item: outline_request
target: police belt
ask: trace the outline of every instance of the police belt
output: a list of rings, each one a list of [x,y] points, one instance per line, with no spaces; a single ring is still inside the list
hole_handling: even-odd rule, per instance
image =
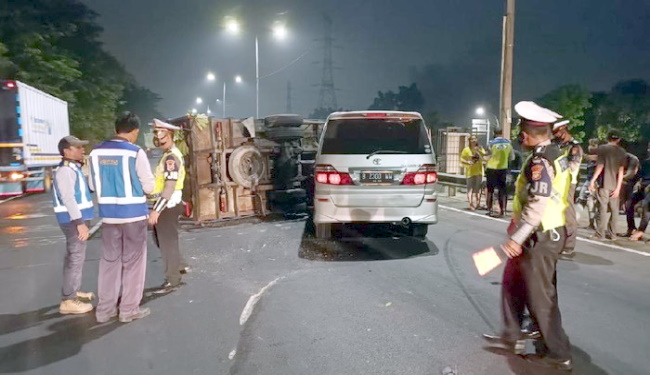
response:
[[[549,242],[547,241],[558,242],[562,237],[561,232],[564,232],[566,236],[566,230],[564,225],[559,227],[555,228],[544,231],[540,229],[534,231],[530,236],[529,241],[540,242]]]

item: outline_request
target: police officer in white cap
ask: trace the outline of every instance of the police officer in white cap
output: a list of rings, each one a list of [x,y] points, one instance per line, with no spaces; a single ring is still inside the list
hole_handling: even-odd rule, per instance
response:
[[[154,119],[152,124],[154,128],[154,146],[161,148],[164,152],[154,172],[155,182],[154,192],[150,195],[156,199],[148,221],[154,228],[154,234],[156,242],[161,251],[165,266],[165,282],[154,293],[169,293],[180,285],[181,281],[180,264],[184,262],[180,254],[178,232],[179,225],[178,220],[183,211],[182,198],[182,192],[185,176],[185,170],[182,154],[174,143],[174,131],[179,131],[179,127]]]
[[[568,338],[563,329],[558,304],[556,284],[556,264],[565,242],[566,236],[565,222],[566,196],[568,192],[568,163],[557,145],[551,142],[551,127],[558,119],[555,113],[530,102],[521,102],[514,106],[520,117],[520,130],[519,139],[522,146],[533,152],[525,162],[516,183],[516,190],[513,202],[513,216],[508,229],[509,238],[501,247],[508,257],[503,276],[502,288],[503,330],[501,336],[483,335],[493,345],[521,355],[525,348],[521,328],[527,307],[533,320],[538,324],[541,335],[540,341],[542,352],[524,357],[532,363],[561,370],[572,369],[571,347]]]
[[[571,179],[570,187],[567,200],[568,204],[566,215],[567,240],[564,248],[562,254],[569,257],[573,257],[575,255],[574,251],[576,243],[578,224],[576,215],[575,204],[575,194],[578,181],[578,177],[584,152],[578,141],[575,140],[568,129],[569,120],[564,120],[554,123],[553,130],[554,142],[559,146],[563,154],[566,155],[569,164]]]

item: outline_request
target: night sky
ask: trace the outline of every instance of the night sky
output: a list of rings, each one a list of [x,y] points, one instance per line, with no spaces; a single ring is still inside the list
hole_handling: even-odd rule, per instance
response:
[[[427,110],[437,110],[443,119],[467,126],[477,105],[485,105],[493,113],[498,113],[502,18],[506,1],[496,0],[303,0],[297,1],[275,0],[222,1],[208,0],[141,0],[117,3],[113,0],[82,0],[100,15],[99,22],[105,29],[103,37],[107,49],[118,58],[139,82],[164,97],[158,109],[167,117],[178,117],[195,106],[194,99],[200,95],[205,103],[197,108],[204,112],[206,103],[220,115],[215,100],[222,97],[223,77],[228,79],[226,100],[228,116],[245,117],[255,114],[255,72],[254,35],[258,35],[260,43],[260,77],[275,72],[302,55],[293,65],[260,81],[260,116],[287,111],[287,81],[292,85],[292,112],[307,115],[317,106],[323,56],[323,14],[328,14],[333,22],[334,79],[338,106],[350,110],[368,108],[379,90],[397,90],[398,86],[416,82],[425,96]],[[593,91],[608,90],[619,80],[638,78],[650,81],[650,0],[611,1],[519,0],[517,4],[515,38],[514,101],[534,99],[562,84],[578,83]],[[281,42],[270,37],[270,26],[276,18],[286,19],[290,37]],[[228,15],[236,15],[242,22],[243,32],[238,36],[225,34],[222,19]],[[209,70],[217,75],[217,82],[208,83],[204,77]],[[236,85],[232,78],[239,73],[245,81]]]

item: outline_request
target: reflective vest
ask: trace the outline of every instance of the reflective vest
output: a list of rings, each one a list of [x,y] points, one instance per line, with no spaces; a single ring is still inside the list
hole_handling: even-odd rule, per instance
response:
[[[76,175],[76,180],[74,190],[74,195],[76,203],[82,215],[81,219],[85,221],[93,219],[94,217],[93,203],[86,179],[77,163],[67,161],[63,161],[54,172],[56,174],[61,167],[68,167],[74,171]],[[67,208],[61,199],[59,189],[55,180],[52,191],[54,212],[58,222],[61,224],[67,224],[71,222],[70,215]]]
[[[498,137],[490,141],[488,148],[490,149],[491,155],[487,162],[486,167],[488,169],[494,169],[501,170],[508,169],[510,158],[513,151],[512,146],[510,141],[502,137]]]
[[[93,180],[99,208],[99,216],[103,218],[122,219],[146,218],[148,214],[148,208],[142,185],[137,175],[135,164],[140,147],[124,140],[114,139],[103,142],[90,153],[91,167],[91,176]]]
[[[560,146],[560,150],[561,150],[563,155],[569,160],[570,158],[570,153],[573,146],[578,144],[577,142],[573,141],[572,141],[567,144],[568,145]],[[576,185],[578,182],[578,176],[580,171],[580,167],[573,171],[570,167],[569,170],[571,180],[571,184]]]
[[[177,179],[175,187],[175,191],[180,191],[183,189],[185,176],[186,172],[183,162],[183,155],[177,147],[173,147],[164,153],[163,154],[158,164],[154,173],[155,177],[155,186],[152,195],[156,196],[161,194],[164,189],[166,179],[165,172],[165,162],[168,156],[172,155],[176,157],[179,163],[179,167]]]
[[[543,153],[533,153],[528,157],[523,165],[528,167],[533,156],[539,156],[543,157],[551,162],[554,168],[555,175],[552,184],[551,194],[541,220],[541,229],[545,231],[565,226],[566,220],[565,212],[568,206],[568,199],[570,184],[570,170],[567,157],[560,149],[559,156],[554,157],[549,155],[548,149],[552,147],[558,147],[555,145],[548,145]],[[529,200],[528,189],[529,182],[522,168],[522,171],[517,178],[515,194],[513,201],[513,215],[519,218],[524,204]]]

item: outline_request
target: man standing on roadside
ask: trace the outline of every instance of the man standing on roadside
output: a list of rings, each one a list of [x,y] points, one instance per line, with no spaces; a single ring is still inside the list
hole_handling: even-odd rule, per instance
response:
[[[583,150],[580,145],[573,137],[568,130],[569,120],[564,120],[553,125],[553,133],[554,139],[563,154],[567,156],[570,170],[570,186],[568,194],[568,206],[566,212],[566,221],[567,239],[562,254],[570,257],[574,255],[574,251],[577,240],[577,236],[578,224],[575,207],[575,195],[578,181],[578,177],[583,156]]]
[[[488,157],[486,166],[487,192],[486,202],[489,216],[497,216],[502,217],[506,214],[507,196],[507,178],[509,162],[514,159],[513,149],[510,141],[502,137],[502,129],[495,129],[494,133],[495,138],[490,141],[488,147]],[[495,190],[498,190],[498,202],[500,211],[498,215],[493,213],[493,198]]]
[[[181,284],[181,280],[182,258],[180,253],[178,231],[179,224],[178,220],[183,211],[182,198],[182,192],[185,176],[185,168],[183,162],[183,156],[174,143],[174,131],[181,131],[179,127],[154,119],[153,123],[154,129],[154,144],[164,152],[155,170],[155,186],[152,196],[155,200],[149,219],[149,224],[154,227],[154,235],[165,265],[165,282],[152,293],[159,294],[171,292]]]
[[[94,293],[80,291],[83,267],[85,260],[87,242],[89,235],[88,222],[94,218],[93,202],[86,178],[81,170],[84,160],[85,151],[84,146],[89,143],[70,135],[61,139],[58,144],[59,151],[63,159],[54,173],[54,184],[52,189],[54,210],[58,223],[66,238],[66,253],[64,261],[63,272],[62,301],[59,307],[60,314],[82,314],[93,310],[93,305],[87,302],[94,298]]]
[[[154,186],[154,180],[149,161],[144,151],[134,143],[138,138],[140,124],[139,117],[127,111],[115,121],[116,136],[102,143],[91,152],[91,173],[90,188],[96,191],[100,217],[102,218],[102,253],[99,266],[98,289],[99,300],[96,311],[96,318],[99,323],[104,323],[117,316],[119,307],[119,320],[124,323],[150,315],[150,308],[139,308],[143,294],[145,279],[147,252],[147,228],[148,208],[145,194],[152,193]],[[117,305],[121,288],[121,302]]]
[[[617,130],[611,130],[608,135],[608,143],[598,147],[596,168],[589,185],[590,192],[595,193],[598,202],[599,212],[599,219],[595,234],[590,238],[600,240],[613,240],[616,232],[617,220],[619,212],[619,197],[622,187],[626,157],[626,151],[620,146],[621,138]]]

